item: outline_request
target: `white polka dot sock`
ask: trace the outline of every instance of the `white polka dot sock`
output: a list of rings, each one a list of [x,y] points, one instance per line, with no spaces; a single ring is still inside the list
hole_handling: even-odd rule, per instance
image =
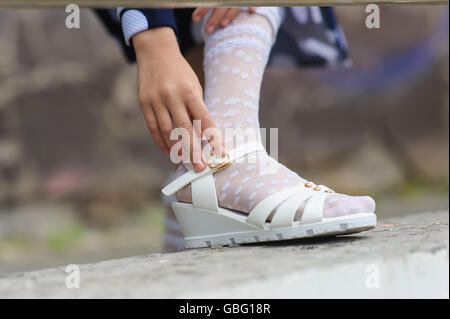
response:
[[[228,27],[218,30],[206,39],[204,63],[205,79],[205,102],[218,126],[225,138],[225,143],[228,150],[233,149],[236,145],[226,132],[226,128],[241,129],[245,133],[245,138],[252,137],[260,141],[258,115],[260,86],[272,44],[277,31],[265,16],[258,14],[252,14],[242,11],[234,21]],[[245,161],[235,162],[230,166],[214,175],[219,206],[248,214],[258,203],[269,195],[287,188],[307,182],[296,174],[264,153],[257,153],[247,157]],[[355,197],[333,193],[326,201],[324,211],[324,217],[331,217],[362,212],[373,212],[375,208],[375,202],[369,197]],[[178,201],[191,202],[191,191],[189,185],[176,194]],[[186,170],[181,165],[177,172],[179,176]],[[304,207],[300,207],[296,219],[300,218]],[[268,172],[264,168],[275,168]]]

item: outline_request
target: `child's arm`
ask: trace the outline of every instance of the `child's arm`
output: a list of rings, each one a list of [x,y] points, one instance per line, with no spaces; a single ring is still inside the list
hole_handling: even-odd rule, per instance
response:
[[[214,129],[219,132],[203,100],[203,92],[195,73],[180,52],[176,37],[177,30],[173,10],[169,9],[137,9],[123,8],[118,10],[126,43],[134,46],[138,66],[139,96],[140,106],[143,112],[152,137],[163,153],[169,154],[171,147],[178,141],[170,140],[170,134],[174,127],[184,128],[190,133],[190,144],[186,146],[190,151],[191,160],[196,170],[201,171],[206,167],[204,161],[197,162],[193,159],[202,159],[201,152],[201,146],[194,134],[192,120],[201,120],[201,130]],[[220,24],[224,27],[236,17],[242,8],[198,8],[193,15],[193,19],[198,21],[211,10],[211,14],[205,26],[210,33]],[[220,156],[225,155],[222,138],[216,133],[211,143],[216,154]]]

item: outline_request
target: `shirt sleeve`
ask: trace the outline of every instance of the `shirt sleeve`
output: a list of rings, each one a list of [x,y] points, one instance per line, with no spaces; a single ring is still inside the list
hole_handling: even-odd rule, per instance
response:
[[[177,28],[174,13],[172,9],[157,9],[123,8],[117,8],[117,17],[120,21],[125,42],[129,47],[131,44],[131,38],[138,33],[152,28],[166,26],[172,28],[177,35]]]

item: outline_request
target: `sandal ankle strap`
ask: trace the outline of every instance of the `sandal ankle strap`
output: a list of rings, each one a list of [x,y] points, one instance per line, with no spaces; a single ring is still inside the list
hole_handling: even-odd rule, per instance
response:
[[[219,159],[214,156],[210,157],[207,162],[207,166],[204,170],[200,172],[196,172],[193,170],[189,170],[185,173],[170,183],[162,189],[162,193],[167,196],[172,195],[187,185],[198,179],[217,172],[229,166],[232,162],[249,154],[256,152],[267,152],[261,143],[246,143],[230,151],[228,155],[222,159]]]

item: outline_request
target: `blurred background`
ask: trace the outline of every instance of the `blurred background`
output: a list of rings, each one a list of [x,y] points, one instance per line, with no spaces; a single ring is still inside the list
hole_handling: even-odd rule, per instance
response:
[[[66,16],[64,9],[2,9],[0,13],[0,274],[53,266],[87,262],[163,251],[164,209],[160,192],[172,166],[153,144],[138,106],[137,95],[136,67],[126,63],[119,48],[90,10],[82,10],[80,30],[64,28]],[[407,6],[381,6],[381,29],[366,29],[364,6],[337,7],[337,14],[348,40],[353,65],[351,69],[313,69],[269,68],[262,87],[261,126],[279,128],[279,160],[304,177],[344,193],[373,195],[377,202],[377,213],[380,218],[447,209],[449,204],[449,99],[448,6]],[[191,53],[190,60],[199,66],[202,50]]]

